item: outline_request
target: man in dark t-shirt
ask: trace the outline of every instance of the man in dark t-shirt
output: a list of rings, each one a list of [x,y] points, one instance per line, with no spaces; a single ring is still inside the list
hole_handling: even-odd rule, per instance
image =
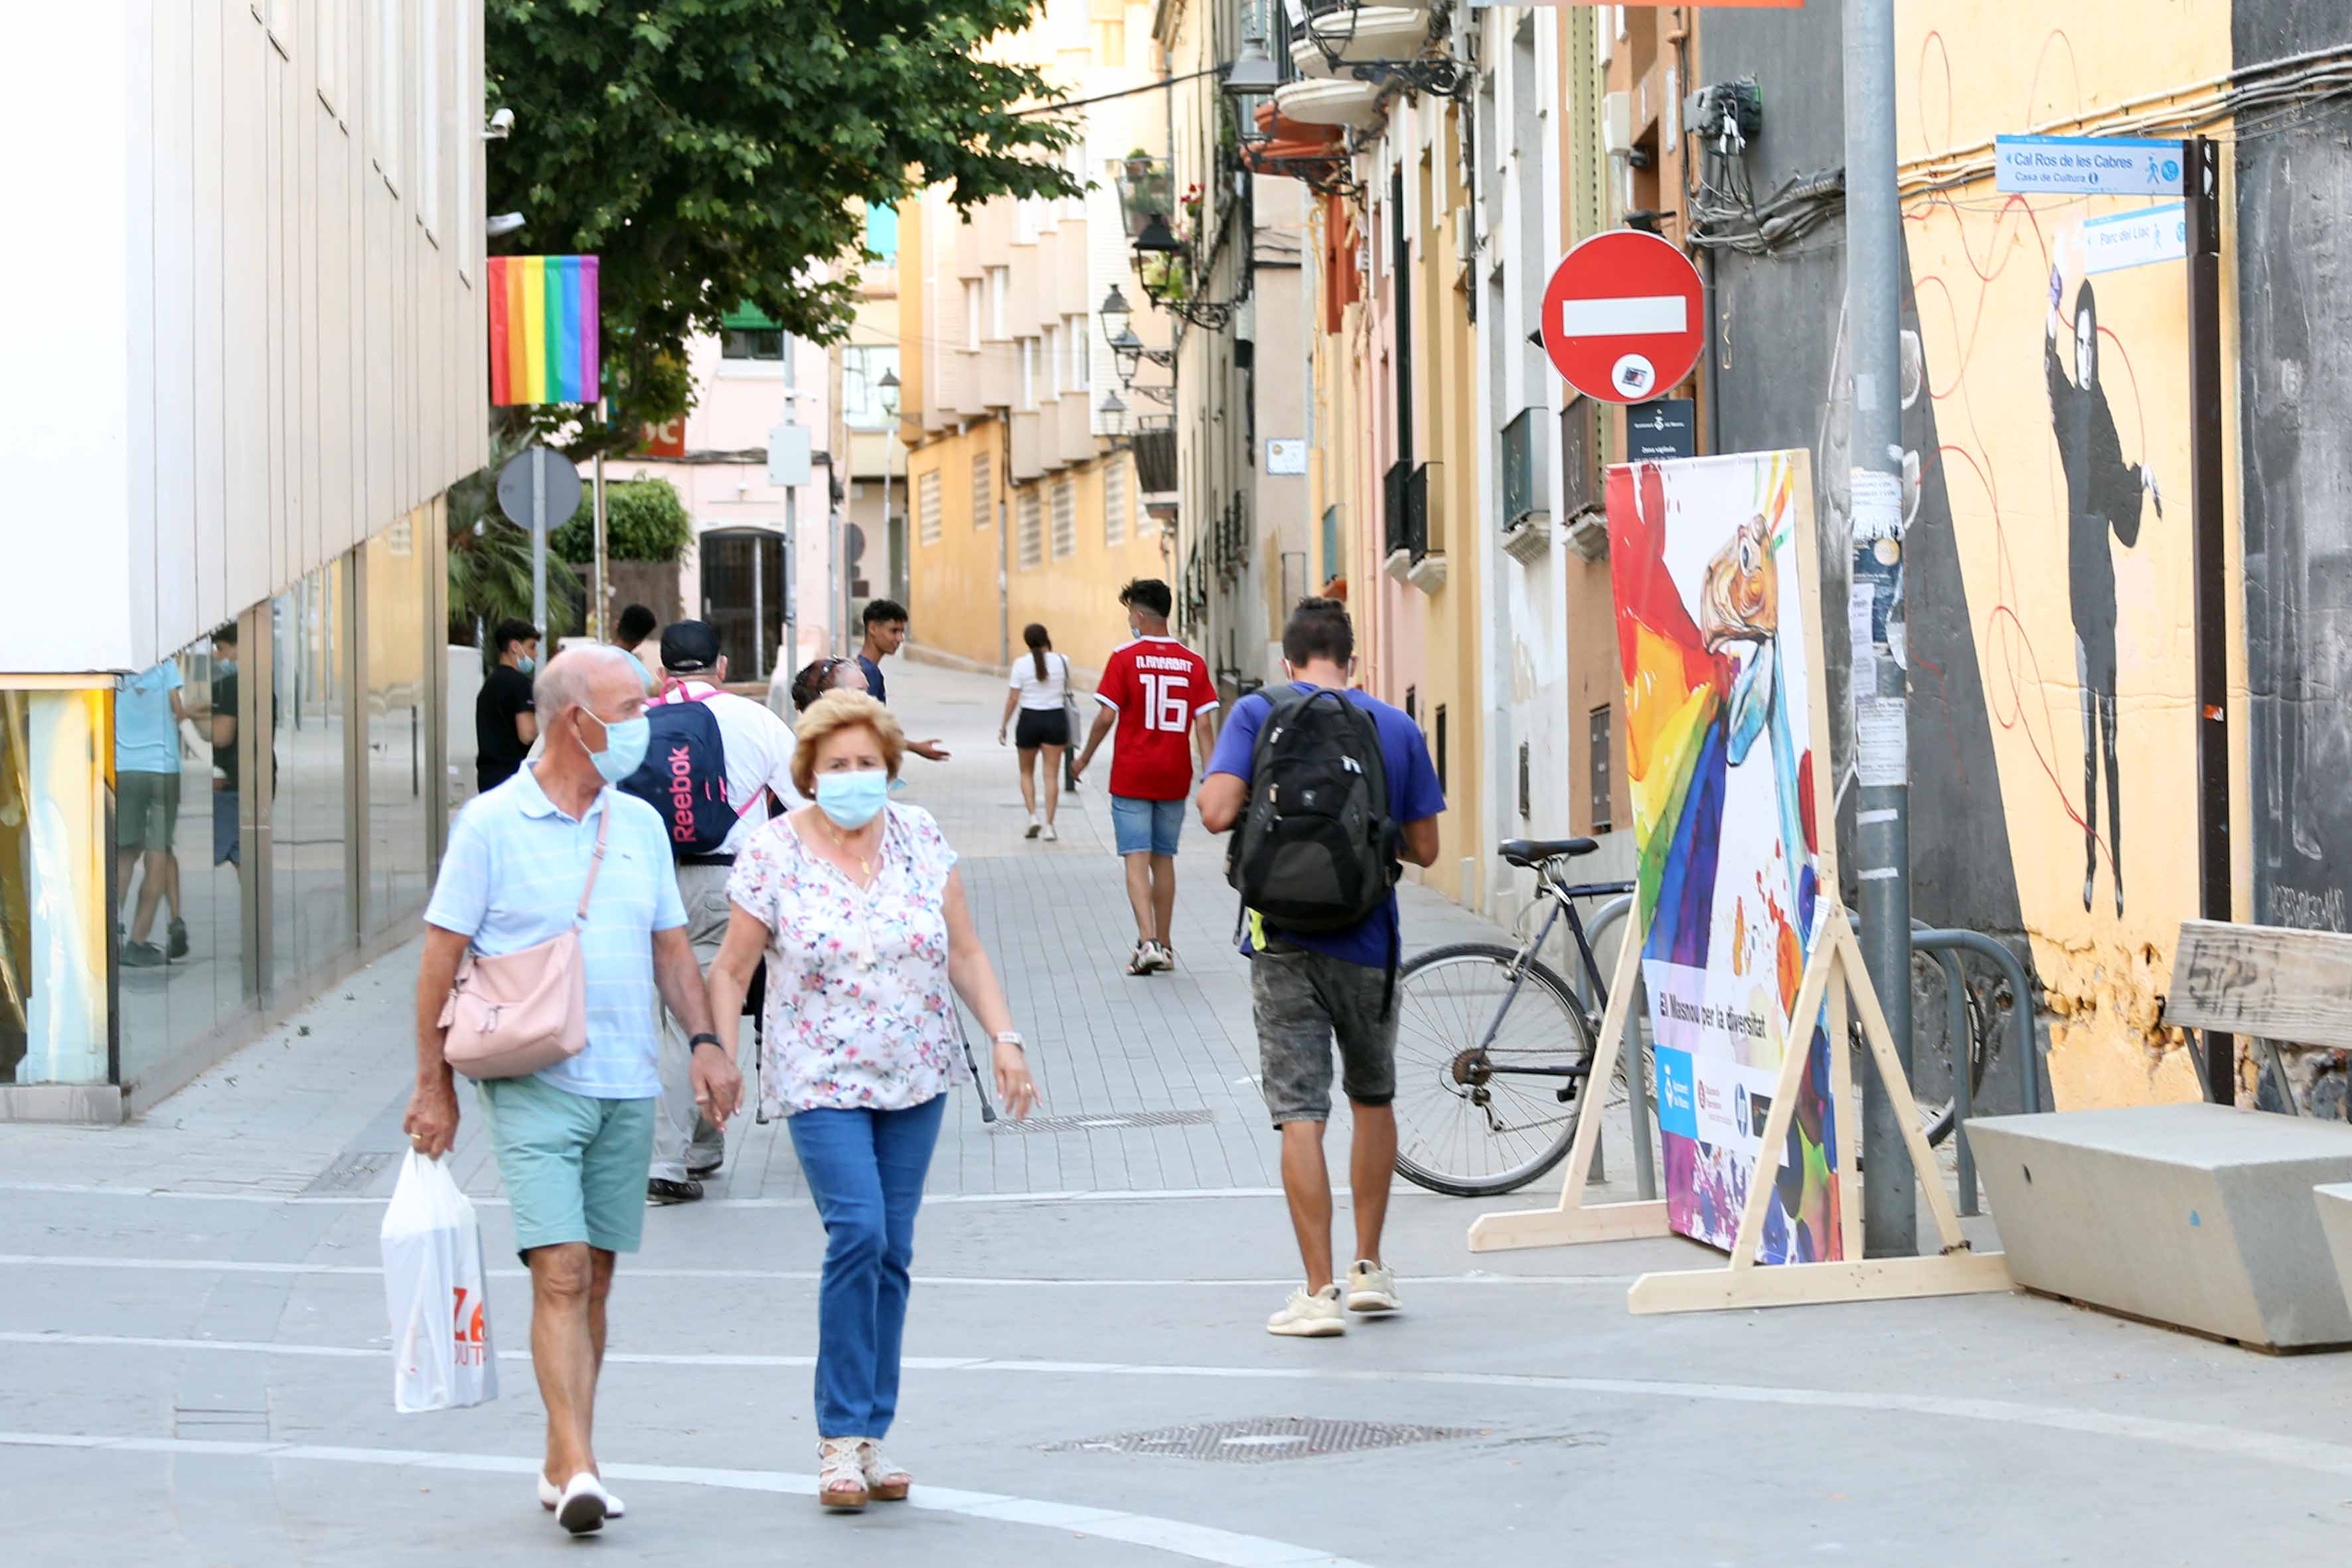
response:
[[[215,676],[212,684],[211,715],[208,721],[214,774],[213,784],[214,864],[241,864],[238,817],[240,783],[236,733],[238,708],[238,629],[234,621],[217,629],[212,637]]]
[[[486,792],[503,783],[519,770],[537,738],[532,681],[540,639],[539,630],[519,618],[500,622],[493,635],[496,663],[488,674],[476,703],[478,791]]]

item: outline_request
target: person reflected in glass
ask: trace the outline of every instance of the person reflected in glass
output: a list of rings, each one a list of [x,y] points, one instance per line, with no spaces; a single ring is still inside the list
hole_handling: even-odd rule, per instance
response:
[[[120,954],[124,967],[158,967],[189,954],[174,840],[181,791],[181,721],[208,716],[209,705],[190,706],[184,699],[184,678],[176,658],[166,658],[126,680],[115,695],[115,740],[117,883],[130,900],[135,873],[138,889]],[[160,906],[167,910],[166,943],[160,947],[148,940]]]

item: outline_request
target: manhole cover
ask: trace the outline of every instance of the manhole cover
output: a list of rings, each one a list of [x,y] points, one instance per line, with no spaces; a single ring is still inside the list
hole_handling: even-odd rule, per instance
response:
[[[366,1186],[399,1157],[396,1153],[385,1152],[367,1152],[344,1154],[320,1172],[302,1191],[309,1193],[328,1193],[359,1191]]]
[[[1001,1134],[1068,1133],[1121,1130],[1132,1128],[1213,1123],[1217,1115],[1213,1110],[1108,1113],[1102,1115],[1033,1117],[1018,1121],[1002,1118],[992,1124],[992,1131]]]
[[[1281,1416],[1185,1425],[1048,1445],[1046,1452],[1097,1452],[1162,1456],[1216,1462],[1255,1464],[1489,1436],[1491,1429],[1450,1427],[1363,1420]]]

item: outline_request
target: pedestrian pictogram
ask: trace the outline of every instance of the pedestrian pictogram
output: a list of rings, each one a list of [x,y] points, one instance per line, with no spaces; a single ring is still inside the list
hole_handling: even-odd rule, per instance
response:
[[[1571,385],[1591,397],[1622,405],[1646,401],[1682,381],[1696,364],[1700,350],[1704,315],[1699,275],[1679,248],[1655,234],[1622,228],[1593,237],[1574,247],[1556,268],[1544,298],[1541,336],[1551,361]]]

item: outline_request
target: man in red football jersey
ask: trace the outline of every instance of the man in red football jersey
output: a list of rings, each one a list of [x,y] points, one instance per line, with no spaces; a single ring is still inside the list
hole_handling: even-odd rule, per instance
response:
[[[1220,702],[1203,658],[1167,635],[1173,595],[1160,579],[1136,579],[1120,591],[1119,601],[1129,611],[1133,639],[1110,655],[1095,694],[1101,706],[1073,773],[1081,776],[1116,722],[1118,735],[1109,784],[1116,846],[1122,861],[1139,938],[1125,972],[1139,976],[1175,967],[1170,937],[1175,892],[1174,856],[1197,765],[1214,744],[1212,717]]]

